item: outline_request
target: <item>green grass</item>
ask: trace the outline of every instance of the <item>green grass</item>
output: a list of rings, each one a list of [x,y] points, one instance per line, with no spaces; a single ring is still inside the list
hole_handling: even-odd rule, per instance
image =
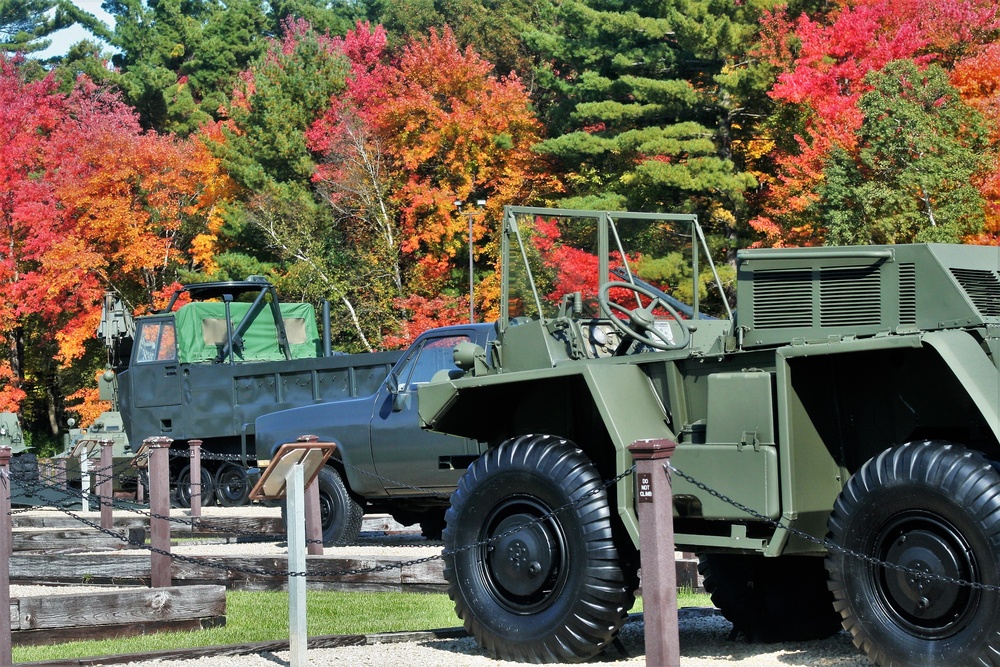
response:
[[[173,649],[279,640],[288,640],[288,596],[286,592],[255,592],[229,591],[227,595],[227,626],[191,632],[162,633],[112,640],[79,641],[47,646],[13,648],[14,662],[33,662]],[[445,594],[308,591],[307,596],[308,631],[310,636],[424,630],[460,626],[452,603]],[[682,591],[678,595],[678,606],[710,606],[709,596]],[[640,598],[632,611],[637,613],[643,609]]]

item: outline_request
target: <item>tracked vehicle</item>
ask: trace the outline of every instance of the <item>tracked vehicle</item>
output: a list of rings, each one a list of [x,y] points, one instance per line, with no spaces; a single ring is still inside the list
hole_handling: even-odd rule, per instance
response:
[[[529,662],[585,661],[613,640],[633,602],[640,548],[657,548],[655,535],[639,535],[629,444],[639,439],[664,438],[677,442],[671,474],[677,548],[698,553],[706,587],[739,635],[768,641],[825,637],[845,627],[873,663],[881,665],[989,665],[1000,644],[1000,247],[913,245],[742,250],[733,277],[722,279],[695,216],[508,208],[503,218],[503,305],[490,364],[465,363],[463,377],[443,378],[419,389],[421,418],[428,428],[489,443],[489,448],[464,474],[447,513],[445,573],[457,612],[479,643],[495,656]],[[463,360],[488,353],[465,350]],[[561,268],[574,257],[572,276]]]

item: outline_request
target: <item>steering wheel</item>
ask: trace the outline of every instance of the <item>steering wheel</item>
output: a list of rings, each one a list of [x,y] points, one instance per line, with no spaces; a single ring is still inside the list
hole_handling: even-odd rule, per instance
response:
[[[687,347],[691,339],[691,331],[680,315],[671,305],[641,286],[625,282],[609,282],[602,285],[598,298],[601,310],[610,321],[612,325],[624,334],[655,349],[664,350],[681,349]],[[629,309],[609,300],[609,290],[619,288],[630,290],[651,300],[648,306],[644,308]],[[678,322],[681,333],[679,340],[671,341],[664,332],[656,328],[653,312],[657,306],[662,307]],[[612,311],[616,311],[629,317],[627,322],[616,316]]]

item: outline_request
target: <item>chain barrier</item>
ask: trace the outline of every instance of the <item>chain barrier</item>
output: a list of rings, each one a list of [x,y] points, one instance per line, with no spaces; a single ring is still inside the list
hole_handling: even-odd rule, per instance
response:
[[[243,459],[242,455],[236,454],[227,454],[207,451],[203,448],[200,454],[200,458],[204,460],[212,460],[219,461],[238,462],[242,463]],[[172,448],[168,450],[168,455],[172,458],[181,458],[186,459],[190,458],[189,450],[181,448],[175,449]]]
[[[899,572],[916,578],[961,586],[989,592],[1000,592],[1000,586],[987,584],[925,572],[879,559],[841,546],[766,516],[714,489],[685,473],[668,462],[665,466],[670,473],[686,481],[698,489],[735,508],[753,518],[827,550],[871,565]],[[139,509],[116,499],[108,500],[96,494],[74,489],[65,489],[45,483],[38,479],[24,479],[20,474],[10,473],[11,482],[19,483],[27,496],[41,488],[58,491],[68,500],[82,499],[85,495],[100,506],[109,506],[147,518],[165,520],[185,526],[256,539],[262,541],[276,541],[272,534],[213,525],[202,520],[189,520],[178,517],[165,516]],[[617,483],[634,472],[635,465],[574,501],[540,516],[530,522],[484,541],[442,552],[433,556],[371,568],[348,570],[312,572],[313,576],[347,576],[377,572],[417,565],[485,546],[533,525],[544,522],[586,500],[593,495]],[[306,576],[305,572],[294,572],[248,568],[232,568],[226,565],[215,565],[199,559],[168,553],[162,554],[188,562],[264,576]],[[348,469],[376,478],[390,485],[444,498],[450,494],[418,487],[383,477],[343,461]],[[130,545],[157,553],[164,553],[145,544],[131,541],[114,531],[105,529],[65,508],[51,507],[93,528],[122,540]],[[242,461],[239,455],[210,454],[202,457],[212,460]],[[114,468],[116,464],[89,471],[94,475]],[[185,451],[169,451],[172,457],[189,457]],[[10,510],[12,515],[38,508],[29,507]],[[424,543],[411,543],[397,546],[434,546]],[[321,543],[321,540],[307,540],[307,543]]]
[[[1000,592],[1000,586],[980,583],[922,571],[886,561],[841,546],[826,539],[818,537],[766,516],[736,501],[676,468],[668,461],[665,466],[671,474],[675,474],[700,490],[760,521],[814,544],[824,547],[828,551],[856,559],[867,564],[895,571],[921,579],[956,585],[989,592]]]
[[[452,549],[443,549],[440,553],[430,556],[378,566],[345,570],[319,570],[311,572],[299,572],[243,567],[234,567],[230,564],[214,562],[203,557],[195,557],[172,553],[131,539],[117,531],[106,529],[71,510],[60,507],[54,508],[81,523],[128,545],[190,564],[260,576],[275,577],[294,577],[301,576],[324,577],[340,577],[374,573],[404,568],[438,560],[474,549],[484,547],[530,527],[547,521],[561,513],[577,506],[633,474],[635,470],[634,465],[622,473],[592,489],[580,497],[525,523],[482,541]],[[195,522],[144,512],[97,496],[98,502],[146,516],[194,526]],[[220,528],[223,532],[246,532]],[[74,495],[60,489],[68,498]],[[205,527],[198,521],[199,527]]]
[[[123,510],[145,518],[165,520],[178,524],[200,529],[233,535],[255,538],[259,541],[276,541],[275,534],[249,531],[206,523],[204,518],[190,520],[179,517],[166,516],[153,512],[140,509],[120,500],[112,498],[110,501],[99,495],[71,488],[67,489],[49,485],[42,482],[35,482],[19,480],[30,491],[36,491],[40,489],[48,489],[62,494],[66,500],[73,500],[82,499],[85,494],[91,502],[96,502],[99,506],[109,506],[113,509]],[[55,506],[50,508],[67,514],[67,508]],[[84,522],[90,524],[84,519],[80,519]],[[37,508],[24,508],[28,510]]]

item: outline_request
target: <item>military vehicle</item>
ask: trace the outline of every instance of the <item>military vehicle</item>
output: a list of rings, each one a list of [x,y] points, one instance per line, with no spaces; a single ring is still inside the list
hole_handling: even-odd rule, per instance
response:
[[[247,280],[189,284],[175,292],[165,310],[135,319],[131,326],[110,326],[128,341],[114,368],[121,418],[130,443],[138,443],[157,435],[174,439],[173,449],[183,454],[171,456],[171,483],[178,506],[190,504],[190,469],[186,450],[191,439],[202,440],[201,496],[203,504],[243,505],[249,496],[248,469],[254,466],[254,421],[262,414],[302,405],[367,395],[379,388],[402,352],[382,352],[351,356],[331,351],[326,326],[320,339],[314,307],[307,303],[280,303],[275,287],[259,276]],[[109,319],[115,323],[130,317],[123,308]],[[191,299],[175,309],[185,295]]]
[[[502,223],[502,315],[492,352],[463,350],[464,375],[420,387],[420,416],[427,427],[491,445],[463,476],[447,511],[445,572],[451,596],[466,628],[493,656],[530,662],[586,660],[613,640],[634,600],[640,545],[630,444],[639,439],[668,439],[678,444],[670,462],[677,549],[698,552],[706,588],[739,635],[767,641],[824,637],[845,627],[875,665],[994,665],[1000,642],[1000,248],[927,244],[742,250],[737,254],[734,281],[722,281],[696,216],[507,208]],[[571,282],[557,269],[563,248],[575,248],[577,275]],[[657,548],[655,535],[641,535],[642,548]],[[490,353],[492,364],[467,362]]]
[[[9,464],[9,468],[12,479],[12,485],[8,491],[13,505],[32,505],[36,504],[34,497],[38,491],[37,486],[39,479],[39,470],[37,458],[25,441],[17,414],[10,412],[0,412],[0,447],[7,447],[11,449],[11,458]]]
[[[431,329],[418,336],[381,384],[370,393],[266,414],[255,421],[257,463],[263,466],[272,459],[278,447],[305,434],[316,435],[321,441],[337,443],[336,451],[318,476],[324,544],[332,545],[352,542],[360,532],[363,513],[389,513],[402,525],[420,524],[423,535],[430,539],[440,539],[450,495],[466,468],[486,447],[480,442],[421,430],[417,410],[416,389],[439,373],[454,371],[453,348],[460,344],[488,349],[494,333],[493,324],[468,324]]]

